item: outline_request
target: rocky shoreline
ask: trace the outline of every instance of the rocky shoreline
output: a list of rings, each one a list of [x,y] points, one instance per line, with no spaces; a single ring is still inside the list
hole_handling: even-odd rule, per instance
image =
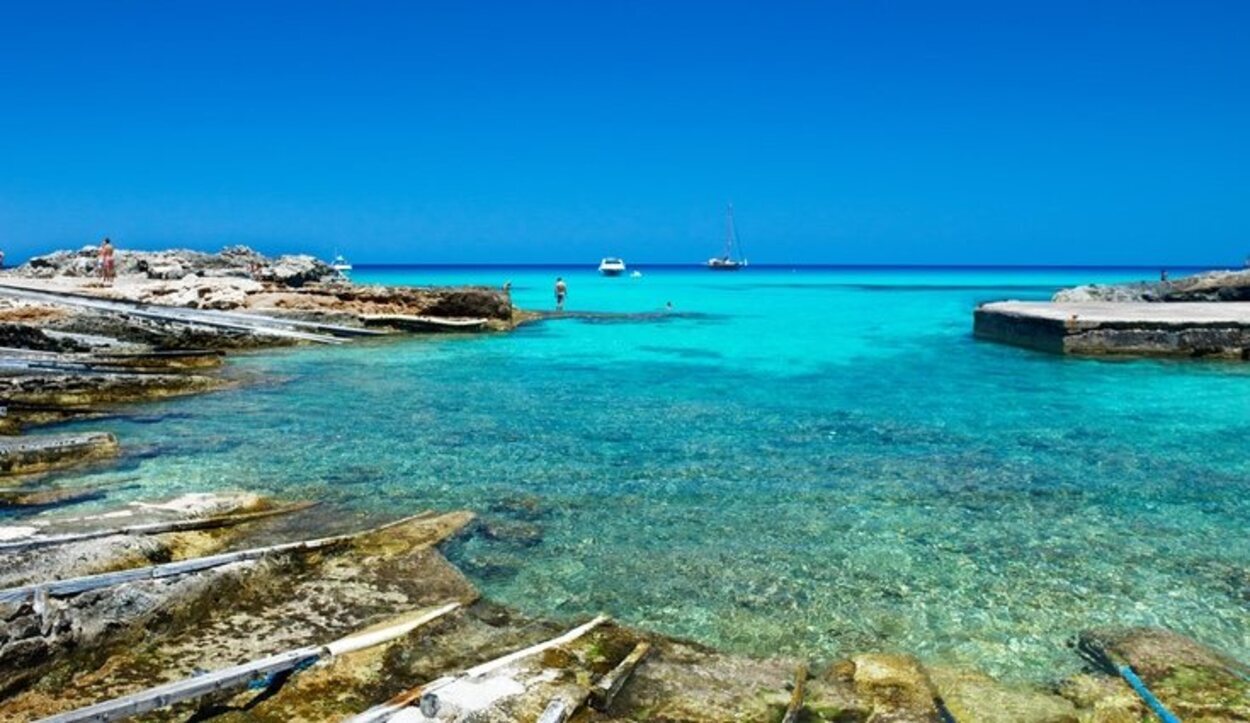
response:
[[[0,532],[0,721],[29,721],[124,699],[117,708],[151,720],[325,721],[372,712],[369,720],[494,722],[515,721],[1009,721],[1114,723],[1148,719],[1148,707],[1117,674],[1115,664],[1130,665],[1170,709],[1187,721],[1250,720],[1250,669],[1177,634],[1151,629],[1073,631],[1074,653],[1090,657],[1090,671],[1046,686],[1006,684],[974,671],[927,665],[907,654],[867,651],[834,661],[741,657],[599,619],[580,627],[525,616],[490,602],[439,551],[451,539],[499,534],[469,511],[420,512],[392,521],[343,518],[340,511],[226,491],[137,503],[78,518],[58,514],[93,490],[41,486],[49,472],[87,464],[105,464],[126,443],[107,434],[18,434],[47,423],[112,414],[120,404],[217,390],[234,383],[218,372],[229,351],[298,344],[350,342],[356,336],[443,328],[506,329],[550,316],[518,312],[504,293],[488,289],[397,289],[353,285],[310,256],[270,259],[237,247],[215,255],[190,252],[118,253],[118,282],[103,288],[91,275],[94,250],[53,254],[0,276],[0,425],[0,505],[33,510],[5,518]],[[165,683],[184,693],[215,674],[227,677],[189,698],[143,692]],[[308,539],[309,529],[326,530],[329,536]]]
[[[519,614],[482,599],[477,590],[438,550],[450,538],[486,534],[472,512],[422,513],[379,526],[352,519],[345,533],[301,541],[299,530],[324,527],[326,511],[305,505],[282,505],[247,494],[217,493],[152,502],[83,518],[43,518],[0,528],[4,570],[0,577],[0,721],[31,720],[120,699],[129,706],[156,686],[194,680],[287,651],[306,651],[309,661],[282,674],[248,676],[167,705],[152,705],[144,720],[329,721],[374,711],[375,720],[488,722],[537,721],[554,708],[579,721],[918,721],[1111,722],[1148,720],[1148,706],[1110,669],[1092,660],[1090,670],[1045,687],[1001,683],[975,671],[923,664],[907,654],[867,652],[832,661],[740,657],[600,619],[578,628]],[[1157,629],[1088,630],[1073,639],[1074,653],[1130,666],[1169,709],[1186,721],[1235,721],[1250,715],[1250,669],[1185,637]],[[374,638],[337,654],[331,641],[362,638]]]
[[[505,292],[483,288],[398,288],[353,284],[324,263],[307,256],[266,257],[243,247],[231,247],[216,255],[189,251],[117,252],[117,279],[106,286],[94,275],[95,247],[38,257],[0,275],[0,433],[14,435],[31,426],[109,413],[116,405],[212,391],[234,384],[217,373],[225,352],[307,343],[335,343],[352,337],[401,334],[418,325],[421,330],[508,330],[521,320]],[[68,453],[55,453],[57,440],[28,437],[19,445],[25,458],[34,458],[33,448],[46,448],[38,467],[17,458],[19,444],[0,444],[0,485],[6,475],[50,471],[99,458],[96,450],[84,447],[81,460]]]

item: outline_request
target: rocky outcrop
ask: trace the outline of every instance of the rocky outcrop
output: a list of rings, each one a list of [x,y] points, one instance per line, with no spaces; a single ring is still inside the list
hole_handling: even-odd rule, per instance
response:
[[[1250,301],[1250,269],[1235,271],[1212,271],[1164,282],[1144,282],[1108,285],[1088,285],[1062,290],[1054,295],[1052,301],[1069,303],[1098,302],[1188,302],[1213,301]]]
[[[25,324],[0,323],[0,347],[18,349],[57,352],[75,352],[86,351],[88,347],[80,342],[70,339],[51,336],[39,328]]]
[[[137,276],[153,280],[180,280],[190,275],[195,277],[254,279],[296,288],[315,282],[337,278],[338,274],[328,264],[308,255],[288,255],[270,258],[244,246],[231,246],[216,254],[181,249],[161,251],[141,251],[117,250],[115,257],[118,277]],[[98,247],[89,245],[75,251],[59,251],[34,258],[11,272],[15,276],[28,278],[89,277],[97,274]]]
[[[0,476],[36,473],[65,468],[115,456],[119,450],[115,436],[107,433],[96,432],[81,434],[69,434],[0,438]]]

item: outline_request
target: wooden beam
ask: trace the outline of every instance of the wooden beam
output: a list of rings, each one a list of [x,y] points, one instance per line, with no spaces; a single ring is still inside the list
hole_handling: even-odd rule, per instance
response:
[[[590,696],[591,706],[599,711],[606,711],[639,664],[645,659],[651,649],[650,643],[644,641],[637,644],[631,652],[612,670],[597,681],[591,689]]]
[[[175,532],[222,528],[266,518],[299,512],[316,506],[317,502],[302,502],[266,510],[217,516],[140,524],[78,533],[38,536],[12,542],[0,543],[0,553],[19,551],[33,548],[65,544],[118,535],[151,535]],[[84,488],[91,493],[99,493],[100,487]],[[0,493],[0,500],[4,499],[4,493]],[[76,491],[71,489],[58,491]]]
[[[790,700],[785,713],[782,719],[782,723],[796,723],[798,717],[804,706],[805,686],[808,673],[808,667],[806,663],[801,663],[796,670],[794,684]]]
[[[185,679],[47,718],[42,723],[77,723],[83,721],[110,721],[136,716],[181,702],[237,689],[275,674],[299,669],[333,657],[375,646],[403,636],[459,608],[461,603],[452,602],[434,610],[408,614],[382,628],[353,634],[322,646],[309,646],[298,648],[254,661]]]
[[[462,680],[482,677],[519,660],[574,641],[610,619],[602,615],[557,637],[478,665],[455,675],[448,675],[401,693],[384,703],[369,709],[350,719],[347,723],[382,723],[414,703],[418,703],[428,718],[438,709],[437,691]]]
[[[157,579],[196,572],[238,562],[253,560],[271,555],[292,552],[307,552],[345,544],[356,538],[384,530],[421,517],[428,513],[423,513],[357,533],[275,545],[157,565],[9,588],[0,590],[0,603],[20,603],[39,595],[54,597],[66,597],[89,591],[142,580]]]

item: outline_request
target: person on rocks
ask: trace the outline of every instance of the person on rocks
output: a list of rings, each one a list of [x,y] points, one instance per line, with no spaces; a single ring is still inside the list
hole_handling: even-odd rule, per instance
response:
[[[567,285],[561,277],[556,278],[555,289],[556,309],[561,312],[564,307],[564,302],[567,295]]]
[[[111,285],[116,276],[115,267],[115,249],[110,239],[106,237],[101,244],[99,251],[99,270],[101,277],[106,284]]]

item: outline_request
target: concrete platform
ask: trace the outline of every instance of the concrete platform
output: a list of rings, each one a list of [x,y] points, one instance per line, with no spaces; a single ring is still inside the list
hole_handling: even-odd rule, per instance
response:
[[[984,304],[974,312],[974,334],[979,338],[1056,353],[1086,355],[1124,355],[1210,357],[1250,360],[1250,302],[1179,302],[1175,303],[1119,302],[1091,302],[1069,303],[1004,301]]]

